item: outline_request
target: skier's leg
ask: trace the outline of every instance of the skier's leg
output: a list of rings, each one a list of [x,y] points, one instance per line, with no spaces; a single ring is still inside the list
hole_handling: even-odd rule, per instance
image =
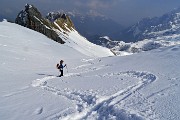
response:
[[[60,70],[61,74],[60,73],[60,77],[63,76],[63,70]]]
[[[63,69],[61,75],[62,77],[63,75]]]

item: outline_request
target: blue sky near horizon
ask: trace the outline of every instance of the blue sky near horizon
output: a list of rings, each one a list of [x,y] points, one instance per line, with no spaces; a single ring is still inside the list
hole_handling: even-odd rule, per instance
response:
[[[180,0],[16,0],[18,1],[10,0],[1,0],[0,3],[0,18],[4,17],[14,19],[20,10],[24,9],[24,5],[27,3],[32,4],[40,10],[44,15],[49,12],[51,11],[55,11],[62,10],[69,11],[76,10],[85,13],[90,11],[94,11],[109,17],[116,21],[117,22],[125,26],[127,26],[133,24],[146,17],[152,17],[159,16],[163,15],[163,14],[171,11],[176,8],[180,7]]]

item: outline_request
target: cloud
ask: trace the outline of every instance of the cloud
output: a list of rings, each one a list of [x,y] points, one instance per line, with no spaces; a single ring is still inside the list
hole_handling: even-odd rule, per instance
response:
[[[106,2],[94,0],[91,0],[87,5],[89,8],[94,9],[105,8],[107,8],[111,5]]]
[[[73,0],[70,0],[73,5],[74,3],[74,6],[79,7],[85,7],[89,9],[105,9],[110,7],[114,5],[115,5],[115,3],[119,0],[85,0],[87,1],[83,0],[75,0],[77,1]]]

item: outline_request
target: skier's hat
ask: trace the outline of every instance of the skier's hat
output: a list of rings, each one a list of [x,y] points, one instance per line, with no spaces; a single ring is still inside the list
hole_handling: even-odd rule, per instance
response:
[[[65,61],[61,60],[60,60],[61,63]]]

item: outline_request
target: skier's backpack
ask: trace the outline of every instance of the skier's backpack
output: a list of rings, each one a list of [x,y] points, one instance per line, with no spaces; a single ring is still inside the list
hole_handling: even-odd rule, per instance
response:
[[[59,69],[59,64],[58,65],[57,63],[56,68]]]

